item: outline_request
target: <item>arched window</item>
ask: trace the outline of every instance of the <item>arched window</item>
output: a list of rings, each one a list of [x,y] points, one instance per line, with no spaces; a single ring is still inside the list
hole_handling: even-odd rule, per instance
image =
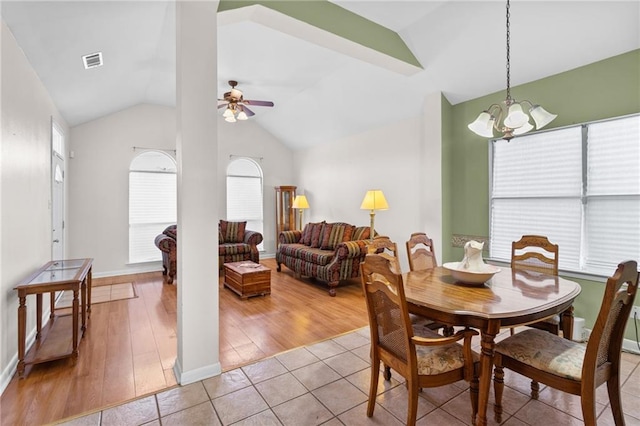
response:
[[[246,229],[263,233],[263,192],[262,171],[259,165],[255,161],[245,158],[241,158],[235,160],[230,163],[227,169],[227,220],[232,221],[247,221]],[[258,247],[259,251],[263,249],[262,242]]]
[[[176,164],[173,158],[163,152],[157,151],[146,151],[134,158],[131,163],[129,174],[129,263],[137,263],[161,260],[161,252],[155,247],[154,240],[168,225],[177,223],[177,189]]]

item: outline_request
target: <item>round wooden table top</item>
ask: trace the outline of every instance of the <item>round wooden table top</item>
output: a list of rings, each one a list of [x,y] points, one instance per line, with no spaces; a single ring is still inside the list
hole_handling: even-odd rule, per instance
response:
[[[484,284],[467,284],[455,281],[449,270],[442,267],[437,267],[431,270],[409,272],[403,274],[405,294],[408,303],[449,316],[469,316],[486,319],[500,319],[504,325],[519,324],[546,317],[562,311],[579,295],[581,288],[578,283],[556,276],[519,271],[504,267]]]

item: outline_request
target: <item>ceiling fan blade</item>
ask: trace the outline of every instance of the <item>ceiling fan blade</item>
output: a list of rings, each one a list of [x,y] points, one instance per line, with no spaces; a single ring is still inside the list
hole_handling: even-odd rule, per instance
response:
[[[218,107],[218,109],[228,106],[228,103],[223,103],[219,105],[218,105],[217,109]]]
[[[246,105],[242,105],[242,108],[245,112],[247,116],[251,116],[255,115],[255,113],[249,109]]]
[[[274,103],[270,101],[250,100],[246,100],[246,98],[243,102],[249,105],[262,106],[273,107],[274,105]]]

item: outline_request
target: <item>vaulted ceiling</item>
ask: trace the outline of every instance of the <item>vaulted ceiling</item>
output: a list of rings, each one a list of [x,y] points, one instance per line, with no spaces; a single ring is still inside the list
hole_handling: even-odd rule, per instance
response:
[[[292,149],[299,149],[339,138],[419,114],[425,95],[440,91],[454,104],[505,89],[505,1],[405,1],[391,0],[312,2],[291,2],[221,1],[218,16],[218,84],[220,96],[229,89],[227,80],[237,80],[247,99],[274,100],[274,108],[255,107],[252,119]],[[140,103],[175,106],[175,4],[174,0],[150,1],[2,1],[2,16],[67,122],[74,126]],[[640,48],[640,1],[539,1],[513,0],[511,4],[511,86],[525,83]],[[103,51],[104,66],[88,70],[83,69],[81,55]]]

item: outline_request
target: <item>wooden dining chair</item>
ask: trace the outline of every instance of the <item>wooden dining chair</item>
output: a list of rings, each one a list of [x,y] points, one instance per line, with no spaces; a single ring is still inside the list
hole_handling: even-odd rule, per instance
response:
[[[399,261],[398,254],[397,244],[390,240],[389,236],[376,236],[367,246],[367,253],[372,254],[379,254],[387,258],[392,261],[392,266],[395,270],[396,273],[401,273],[401,269]]]
[[[432,239],[428,237],[424,232],[411,233],[410,239],[406,243],[406,248],[409,264],[410,271],[432,269],[438,266]]]
[[[550,242],[546,236],[534,235],[523,235],[520,240],[512,242],[511,257],[511,269],[557,276],[558,274],[558,258],[559,246]],[[545,330],[558,335],[561,328],[561,320],[560,315],[555,315],[545,320],[530,324],[528,326]],[[568,339],[572,338],[566,333],[563,335]],[[515,330],[511,327],[511,336]]]
[[[634,302],[638,286],[637,261],[627,261],[620,264],[612,277],[608,278],[600,310],[586,346],[538,329],[528,329],[507,338],[496,344],[494,359],[495,421],[502,422],[502,399],[504,384],[504,367],[559,390],[580,396],[584,422],[588,426],[596,425],[596,388],[606,382],[609,398],[614,419],[616,425],[624,425],[620,391],[620,368],[621,350],[626,324]],[[532,387],[531,398],[538,399],[538,389]]]
[[[401,267],[399,262],[397,244],[390,240],[389,236],[376,236],[368,246],[367,250],[369,254],[378,254],[390,260],[393,272],[401,274]],[[437,323],[432,320],[419,315],[409,313],[409,317],[412,324],[417,327],[424,327],[430,330],[437,330],[441,328],[444,328],[443,334],[448,335],[453,334],[453,330],[449,330],[445,325]],[[384,369],[383,376],[386,380],[390,380],[391,376],[390,366],[385,364]]]
[[[410,239],[405,242],[410,271],[414,271],[432,269],[438,266],[432,239],[422,232],[411,233]],[[442,328],[445,336],[453,335],[454,331],[453,327],[445,324],[435,324],[430,327],[433,329]]]
[[[445,337],[424,328],[418,328],[410,322],[403,284],[402,275],[393,271],[392,261],[382,255],[368,254],[360,265],[362,285],[365,296],[371,335],[371,377],[367,410],[367,416],[372,418],[375,408],[380,368],[380,361],[391,367],[406,380],[409,397],[408,406],[407,425],[415,425],[417,413],[418,395],[421,388],[437,387],[463,380],[470,382],[470,390],[472,409],[472,422],[475,418],[478,407],[478,389],[479,357],[471,349],[471,337],[479,333],[469,329],[461,330],[453,336]],[[463,345],[457,344],[462,339]]]

